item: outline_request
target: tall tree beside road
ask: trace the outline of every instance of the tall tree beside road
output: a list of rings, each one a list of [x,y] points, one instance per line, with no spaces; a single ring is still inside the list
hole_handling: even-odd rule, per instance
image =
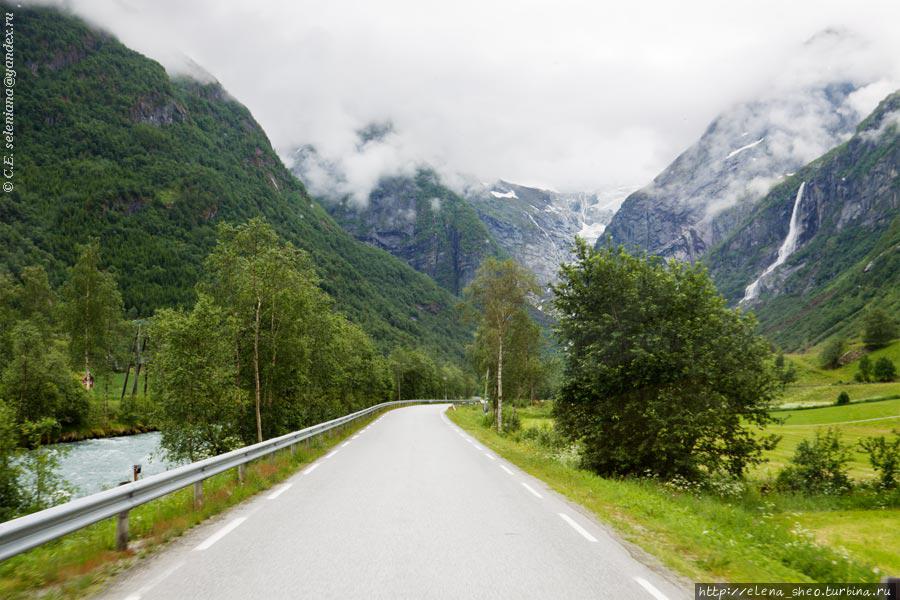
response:
[[[592,249],[579,241],[574,262],[561,267],[561,279],[555,290],[559,321],[558,331],[566,363],[563,384],[555,407],[558,426],[566,437],[583,442],[585,466],[603,475],[641,475],[649,473],[665,478],[677,476],[697,480],[719,471],[737,477],[777,441],[773,436],[760,436],[755,430],[772,421],[768,408],[779,389],[768,344],[756,334],[753,316],[727,307],[703,267],[633,256],[618,248]]]
[[[474,279],[465,291],[465,296],[480,314],[479,324],[475,342],[481,347],[474,353],[488,364],[479,367],[489,367],[496,378],[496,425],[499,432],[503,430],[502,412],[503,408],[503,397],[504,353],[510,351],[510,342],[517,333],[526,338],[531,320],[527,312],[529,294],[537,294],[539,290],[533,275],[510,259],[502,261],[494,258],[488,258],[480,266]],[[514,351],[521,352],[523,347],[513,346]]]
[[[219,241],[206,262],[208,280],[201,288],[217,301],[235,321],[238,333],[235,338],[241,381],[251,381],[257,442],[265,438],[263,418],[264,407],[270,412],[277,411],[276,402],[288,394],[297,383],[294,371],[311,349],[306,334],[314,325],[314,316],[327,312],[327,298],[317,285],[318,281],[308,254],[279,239],[272,227],[258,217],[240,226],[222,225],[219,230]]]

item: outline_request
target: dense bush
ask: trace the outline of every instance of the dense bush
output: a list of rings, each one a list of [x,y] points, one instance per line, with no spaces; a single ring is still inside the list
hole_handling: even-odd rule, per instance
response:
[[[702,267],[630,255],[622,248],[593,249],[579,242],[574,262],[562,266],[560,283],[555,288],[560,335],[566,363],[563,384],[554,407],[559,429],[570,441],[582,443],[584,466],[601,475],[655,475],[666,481],[676,476],[698,481],[720,470],[738,478],[747,466],[759,462],[763,451],[774,446],[775,437],[758,434],[758,429],[773,421],[768,408],[780,388],[768,343],[756,334],[754,317],[742,311],[729,309]]]
[[[513,433],[519,431],[521,427],[521,420],[517,410],[514,406],[510,406],[503,412],[503,433]],[[482,424],[486,427],[490,428],[496,426],[496,413],[492,410],[482,416]]]
[[[840,365],[840,360],[846,350],[846,340],[841,337],[831,338],[824,348],[820,356],[820,363],[823,368],[832,369],[837,369]]]
[[[880,357],[875,363],[873,370],[873,376],[877,381],[884,382],[888,382],[893,381],[896,377],[896,367],[890,359],[886,357]]]
[[[847,391],[841,391],[838,396],[836,402],[837,405],[845,405],[850,403],[850,397]]]
[[[889,441],[883,436],[863,438],[859,443],[860,448],[868,454],[869,460],[873,468],[879,475],[879,485],[885,489],[892,489],[897,487],[897,474],[900,469],[900,432],[894,431],[893,439]]]
[[[846,492],[852,487],[847,471],[847,464],[851,459],[849,450],[841,441],[838,430],[830,428],[824,432],[817,430],[812,441],[804,439],[798,445],[789,465],[779,473],[776,484],[779,489],[786,491],[813,494],[833,494]]]

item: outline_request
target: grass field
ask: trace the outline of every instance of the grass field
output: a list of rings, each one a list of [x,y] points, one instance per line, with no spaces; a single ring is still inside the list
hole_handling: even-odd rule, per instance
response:
[[[890,436],[893,430],[900,431],[900,399],[787,411],[777,411],[773,414],[784,420],[784,424],[771,426],[767,431],[781,435],[782,439],[777,448],[766,455],[768,462],[757,468],[754,474],[758,476],[774,476],[788,461],[801,440],[811,438],[816,430],[820,428],[834,427],[840,431],[844,443],[851,446],[853,458],[850,468],[851,477],[861,480],[872,478],[874,474],[866,456],[857,446],[857,442],[864,437],[885,435]]]

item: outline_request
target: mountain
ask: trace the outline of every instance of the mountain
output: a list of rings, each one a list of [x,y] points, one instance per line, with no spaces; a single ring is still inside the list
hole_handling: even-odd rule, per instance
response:
[[[322,286],[335,300],[336,308],[366,329],[384,349],[399,343],[425,347],[438,356],[459,358],[470,333],[454,315],[455,298],[428,278],[383,251],[355,241],[307,193],[303,185],[285,168],[252,115],[217,83],[170,77],[160,65],[129,49],[109,35],[55,9],[16,8],[15,166],[14,191],[0,195],[0,268],[15,272],[30,264],[43,263],[57,285],[74,259],[77,244],[99,237],[107,264],[115,271],[130,315],[149,315],[156,307],[188,305],[203,261],[215,241],[215,227],[221,221],[240,222],[262,214],[283,237],[310,252],[322,279]]]
[[[502,249],[518,262],[535,273],[542,288],[556,281],[559,265],[571,259],[571,250],[576,234],[592,243],[600,235],[627,193],[626,189],[616,188],[596,193],[563,193],[523,186],[501,180],[492,185],[471,185],[464,194]]]
[[[466,201],[442,183],[438,175],[430,168],[419,166],[412,175],[396,175],[382,176],[363,202],[351,194],[323,190],[320,200],[335,220],[356,239],[386,251],[404,261],[418,271],[427,274],[441,286],[457,296],[471,280],[482,260],[488,256],[502,256],[502,251],[476,213]],[[303,146],[293,153],[292,171],[300,178],[312,175],[311,168],[329,169],[331,179],[341,180],[342,174],[337,166],[324,164],[312,146]],[[384,129],[371,126],[360,132],[360,144],[367,144],[384,135]]]
[[[858,113],[859,95],[857,91],[872,81],[864,76],[852,77],[829,63],[843,49],[860,42],[847,31],[828,30],[815,36],[804,45],[794,62],[765,96],[733,107],[716,118],[697,142],[679,156],[646,187],[629,196],[606,229],[611,241],[654,254],[693,262],[725,238],[728,234],[769,190],[816,157],[847,139],[864,115]],[[820,78],[810,75],[811,65],[824,64],[829,67]]]
[[[722,294],[757,312],[763,332],[789,349],[811,345],[835,333],[854,335],[859,332],[859,318],[867,307],[876,306],[900,315],[900,148],[900,91],[891,94],[858,126],[853,136],[777,185],[705,259]]]

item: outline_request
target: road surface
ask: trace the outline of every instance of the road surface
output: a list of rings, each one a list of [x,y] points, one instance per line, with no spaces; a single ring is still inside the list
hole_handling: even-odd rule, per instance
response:
[[[118,600],[336,598],[516,598],[645,600],[682,599],[692,595],[660,570],[645,566],[601,525],[541,483],[486,449],[445,417],[446,406],[415,406],[390,411],[328,454],[269,491],[196,528],[114,580],[101,597]]]

